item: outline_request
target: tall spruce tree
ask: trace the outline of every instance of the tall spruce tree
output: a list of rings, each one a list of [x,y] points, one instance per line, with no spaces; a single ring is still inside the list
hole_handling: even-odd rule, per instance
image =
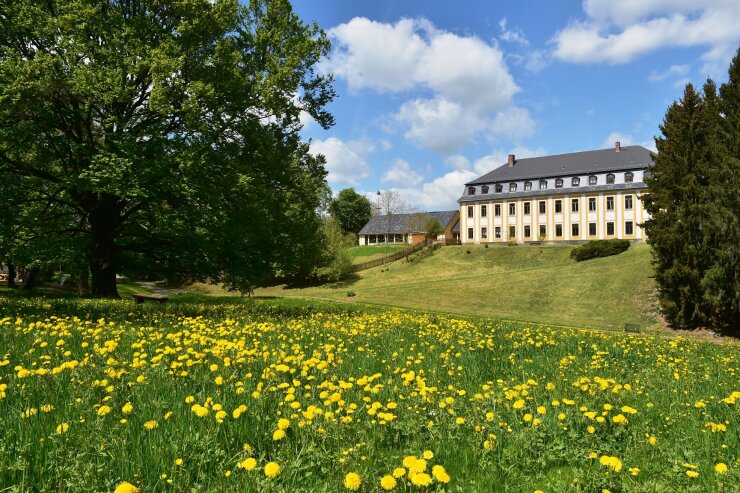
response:
[[[696,326],[706,322],[707,311],[701,286],[702,278],[708,267],[704,249],[707,219],[704,205],[707,201],[707,173],[710,133],[702,98],[690,83],[685,89],[683,97],[669,107],[660,129],[663,136],[655,139],[658,152],[652,171],[652,178],[646,179],[650,192],[644,196],[644,204],[651,217],[644,224],[653,253],[660,303],[665,317],[671,324],[679,326]]]

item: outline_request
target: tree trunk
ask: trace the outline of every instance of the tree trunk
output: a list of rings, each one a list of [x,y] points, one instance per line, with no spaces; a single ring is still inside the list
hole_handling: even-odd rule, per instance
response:
[[[35,267],[26,271],[24,278],[24,283],[22,287],[23,290],[29,290],[36,286],[38,278],[39,270],[37,267]]]
[[[116,258],[115,231],[115,225],[118,218],[117,210],[104,202],[99,204],[89,215],[92,245],[89,255],[89,261],[91,277],[91,294],[96,297],[119,298],[116,283],[116,271],[117,267]]]
[[[15,282],[16,274],[17,276],[15,265],[16,264],[8,263],[8,276],[7,287],[10,288],[16,288],[17,286]]]
[[[89,272],[87,267],[82,267],[79,269],[78,280],[78,295],[83,296],[89,294]]]

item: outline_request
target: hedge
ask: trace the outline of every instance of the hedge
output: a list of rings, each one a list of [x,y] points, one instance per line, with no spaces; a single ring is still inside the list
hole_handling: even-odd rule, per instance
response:
[[[613,240],[602,240],[590,241],[572,250],[570,254],[571,258],[577,261],[582,261],[594,258],[616,255],[625,251],[629,248],[630,244],[629,240],[611,239]]]

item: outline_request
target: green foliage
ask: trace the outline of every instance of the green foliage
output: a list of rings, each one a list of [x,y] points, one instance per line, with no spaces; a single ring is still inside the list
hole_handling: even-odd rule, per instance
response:
[[[341,280],[347,276],[352,272],[353,264],[353,259],[349,252],[349,248],[353,245],[354,241],[353,235],[344,233],[338,221],[333,217],[325,218],[321,229],[322,249],[322,257],[321,264],[314,271],[314,277],[319,280],[332,282]]]
[[[323,157],[312,157],[299,136],[301,112],[306,112],[325,129],[334,123],[324,108],[334,97],[331,76],[318,75],[313,67],[329,51],[329,42],[318,26],[301,23],[287,0],[255,0],[243,5],[235,0],[197,0],[102,2],[83,0],[74,2],[19,0],[3,6],[0,21],[0,173],[22,193],[0,203],[0,220],[9,225],[0,255],[33,265],[63,261],[90,264],[93,294],[116,297],[115,273],[129,273],[217,281],[242,291],[269,275],[309,273],[320,257],[318,213],[326,187]]]
[[[613,239],[609,240],[598,240],[590,241],[574,249],[570,253],[570,257],[578,262],[595,258],[611,256],[616,255],[625,251],[629,248],[630,244],[629,240]]]
[[[429,218],[426,222],[424,226],[424,232],[426,233],[427,237],[431,238],[436,239],[438,235],[444,234],[444,227],[440,224],[438,220],[434,218]]]
[[[644,226],[653,249],[660,302],[666,319],[674,325],[691,327],[712,324],[719,328],[737,331],[740,326],[740,261],[737,254],[740,241],[740,114],[740,49],[731,66],[729,81],[721,87],[718,98],[715,84],[709,79],[700,94],[689,84],[686,88],[682,99],[670,106],[661,127],[662,137],[656,139],[658,154],[653,170],[653,177],[646,180],[650,191],[644,198],[645,209],[652,215]]]
[[[331,215],[337,219],[342,229],[346,233],[350,233],[357,234],[370,219],[372,212],[372,207],[370,201],[364,196],[359,194],[352,188],[348,188],[340,191],[337,196],[331,203],[329,208]]]

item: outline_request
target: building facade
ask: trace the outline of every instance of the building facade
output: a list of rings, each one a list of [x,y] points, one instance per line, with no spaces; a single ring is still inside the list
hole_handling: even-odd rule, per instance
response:
[[[614,238],[642,241],[646,238],[640,226],[647,218],[640,199],[647,187],[644,181],[654,160],[654,153],[641,146],[622,147],[618,141],[613,148],[517,160],[512,154],[506,164],[466,184],[464,194],[458,201],[460,205],[460,237],[463,244],[551,242],[577,242]]]
[[[459,240],[459,230],[454,230],[459,220],[459,210],[446,211],[426,212],[407,214],[395,214],[390,216],[382,215],[372,217],[359,233],[359,245],[411,244],[416,244],[426,239],[424,228],[428,219],[436,219],[444,229],[444,233],[435,238],[438,242],[453,243]]]

